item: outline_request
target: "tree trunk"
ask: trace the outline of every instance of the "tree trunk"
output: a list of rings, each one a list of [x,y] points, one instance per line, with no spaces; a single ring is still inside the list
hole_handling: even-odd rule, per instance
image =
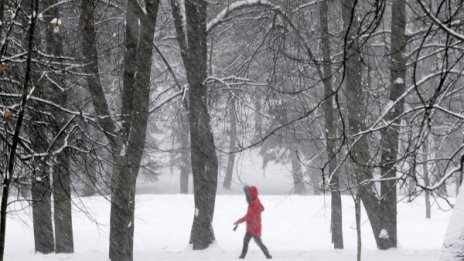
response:
[[[235,152],[236,148],[237,136],[237,124],[236,108],[235,103],[236,101],[233,95],[231,95],[231,106],[229,112],[229,151],[227,165],[226,172],[223,184],[223,188],[230,190],[231,188],[232,179],[236,153]]]
[[[14,171],[15,162],[17,145],[19,144],[22,125],[25,114],[29,84],[31,77],[31,65],[33,48],[34,44],[33,45],[37,17],[32,15],[33,12],[38,13],[38,0],[30,1],[31,7],[31,21],[28,30],[28,38],[27,36],[28,43],[25,73],[24,81],[22,85],[21,94],[21,98],[17,120],[15,125],[10,153],[8,155],[8,159],[6,167],[6,172],[3,181],[2,187],[3,187],[0,211],[0,261],[4,260],[6,229],[6,217],[7,213],[9,192],[11,181]],[[1,14],[3,18],[3,8],[1,8],[2,14]]]
[[[361,202],[359,194],[359,192],[358,191],[356,196],[355,203],[355,218],[356,222],[357,242],[357,261],[361,261],[362,242],[361,225]]]
[[[72,222],[71,195],[71,184],[68,151],[64,151],[57,156],[58,161],[58,165],[53,166],[53,182],[54,214],[55,236],[55,251],[58,253],[74,253]],[[62,39],[61,34],[53,32],[52,26],[48,26],[43,30],[45,31],[46,47],[47,52],[57,57],[63,56]],[[61,106],[65,106],[67,101],[67,95],[65,90],[58,92],[54,91],[51,85],[47,95],[51,101]],[[66,115],[61,112],[55,114],[60,116],[55,119],[51,119],[52,132],[54,136],[59,135],[61,127],[66,123]],[[65,88],[65,81],[63,77],[57,74],[48,77],[54,77],[54,81]],[[58,0],[47,0],[40,3],[46,8],[56,4]],[[50,9],[49,13],[53,18],[60,17],[58,7]]]
[[[32,181],[32,205],[35,251],[45,254],[51,253],[55,250],[51,207],[51,189],[49,168],[46,165],[42,160],[37,159],[34,174]]]
[[[191,1],[185,1],[186,19],[187,24],[188,54],[187,64],[185,64],[188,82],[190,87],[189,96],[189,116],[191,148],[191,159],[194,189],[195,213],[191,232],[190,241],[194,250],[206,249],[214,240],[214,234],[212,226],[217,186],[218,170],[218,165],[217,156],[215,150],[214,139],[210,124],[210,118],[207,107],[207,87],[203,84],[207,76],[207,53],[206,28],[207,2],[199,0],[193,0]]]
[[[370,183],[365,184],[365,181],[372,179],[372,174],[371,169],[367,166],[370,160],[369,143],[366,135],[357,137],[357,141],[350,150],[350,157],[353,161],[355,176],[357,184],[362,184],[359,188],[362,202],[365,207],[377,245],[379,249],[387,249],[392,247],[396,247],[396,185],[391,186],[391,183],[395,184],[395,180],[382,185],[381,194],[385,193],[385,199],[379,202],[378,198],[381,197],[376,190],[374,184]],[[352,0],[343,1],[342,8],[342,13],[347,42],[344,43],[344,53],[348,112],[348,119],[350,136],[366,129],[364,121],[365,101],[362,86],[362,73],[361,50],[358,37],[356,35],[360,27],[355,5],[358,1]],[[390,170],[386,175],[395,175],[395,171]],[[391,139],[385,139],[385,141],[391,142]],[[387,156],[387,154],[382,154],[382,158]],[[383,144],[382,148],[388,147]],[[350,142],[355,141],[352,138]],[[383,162],[392,162],[383,160]],[[382,171],[386,171],[384,167]]]
[[[129,1],[126,16],[126,36],[125,49],[136,48],[136,57],[130,57],[126,51],[124,59],[123,114],[130,115],[125,120],[130,120],[130,124],[123,124],[122,143],[121,149],[115,150],[115,166],[112,181],[112,186],[110,226],[110,245],[109,256],[112,261],[133,261],[134,216],[135,204],[135,190],[136,182],[144,149],[148,119],[150,92],[150,80],[153,51],[153,42],[158,8],[159,4],[158,0],[149,0],[145,1],[147,13],[145,17],[136,16],[138,6],[137,2]],[[134,30],[138,25],[140,20],[140,34]],[[132,45],[139,38],[138,47]],[[131,78],[133,72],[135,79]]]
[[[429,137],[428,135],[425,139],[423,146],[423,170],[424,186],[426,187],[430,185],[429,175],[428,162],[428,155],[429,151],[428,147]],[[430,193],[428,190],[424,190],[425,198],[426,218],[426,219],[430,219],[431,217],[431,210]]]
[[[189,151],[190,153],[189,144],[189,130],[188,113],[186,107],[182,113],[180,121],[180,128],[179,133],[181,144],[181,156],[180,179],[180,190],[182,194],[187,194],[189,186],[189,176],[191,172],[191,167],[190,158]]]
[[[335,106],[334,101],[334,95],[332,83],[332,63],[329,36],[328,21],[328,3],[325,1],[321,1],[319,6],[321,33],[321,48],[323,56],[323,73],[324,77],[323,81],[324,87],[324,97],[328,100],[323,104],[325,124],[325,132],[328,168],[329,175],[332,175],[329,186],[331,193],[331,225],[332,241],[335,249],[343,249],[344,247],[343,241],[342,220],[342,207],[339,182],[339,173],[332,173],[335,171],[337,164],[337,160],[335,152],[335,146],[336,126],[334,122],[334,110]]]
[[[401,121],[397,120],[382,132],[381,143],[381,148],[382,152],[381,159],[381,177],[388,180],[381,182],[381,189],[382,199],[380,203],[382,211],[383,227],[388,233],[388,240],[383,240],[383,244],[379,247],[380,249],[397,248],[397,195],[396,164],[397,160],[400,125]],[[392,6],[392,15],[391,19],[392,23],[391,45],[390,78],[390,92],[389,97],[390,101],[395,101],[399,96],[403,94],[405,89],[406,71],[405,49],[406,43],[405,29],[406,25],[405,0],[394,0]],[[404,108],[403,101],[397,103],[391,111],[386,116],[385,121],[391,121],[403,113]]]
[[[73,234],[72,224],[71,191],[71,185],[69,163],[69,159],[67,152],[63,152],[58,155],[58,165],[53,166],[53,187],[54,209],[55,240],[55,249],[56,253],[74,253]]]
[[[295,194],[297,194],[301,195],[305,193],[306,193],[305,185],[304,183],[302,170],[300,161],[299,161],[296,150],[293,150],[289,153],[291,153],[291,160],[293,177],[293,181],[294,185],[293,189]]]
[[[112,261],[133,261],[133,246],[135,190],[136,181],[144,149],[148,116],[150,93],[150,82],[153,48],[153,43],[159,0],[145,0],[145,12],[140,7],[136,1],[128,1],[126,11],[126,30],[124,60],[124,80],[122,94],[122,130],[117,134],[115,124],[111,119],[107,103],[104,96],[102,86],[98,74],[98,60],[96,44],[95,21],[93,14],[94,0],[83,0],[81,6],[81,14],[80,23],[83,34],[83,54],[89,65],[85,67],[87,75],[87,81],[97,115],[104,132],[112,147],[113,159],[113,174],[111,184],[110,244],[109,251],[109,256]]]
[[[135,178],[129,167],[129,163],[127,161],[127,157],[121,157],[114,163],[112,180],[111,181],[111,201],[110,224],[110,241],[109,256],[111,261],[132,261],[133,257],[133,241],[134,221],[135,199]]]
[[[97,188],[97,176],[98,162],[90,155],[83,155],[83,163],[85,167],[84,168],[82,179],[83,179],[84,187],[82,191],[82,196],[86,197],[89,196],[93,196],[96,194]]]

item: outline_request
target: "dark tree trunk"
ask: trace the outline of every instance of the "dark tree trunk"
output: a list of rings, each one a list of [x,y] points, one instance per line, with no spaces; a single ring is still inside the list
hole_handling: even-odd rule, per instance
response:
[[[397,121],[382,132],[381,143],[382,154],[381,159],[381,177],[389,180],[381,182],[381,189],[382,199],[379,204],[381,205],[382,228],[387,231],[388,237],[381,241],[380,249],[397,248],[397,192],[396,169],[395,165],[397,161],[399,134],[401,130],[396,126],[400,126],[400,121]],[[392,5],[391,30],[392,32],[391,37],[390,92],[389,97],[390,101],[394,101],[405,92],[406,69],[405,50],[407,44],[405,35],[406,21],[406,5],[405,0],[395,0]],[[391,111],[386,115],[385,121],[391,121],[403,113],[404,108],[403,101],[397,103]]]
[[[71,190],[71,185],[68,153],[64,152],[58,155],[58,164],[53,167],[53,187],[54,209],[55,239],[55,249],[56,253],[74,253],[73,234],[72,225]]]
[[[359,44],[359,40],[356,35],[360,27],[355,4],[358,3],[354,0],[343,1],[342,8],[343,19],[347,42],[344,43],[344,53],[348,111],[348,119],[350,134],[355,134],[366,129],[364,118],[365,102],[362,86],[362,73],[361,48]],[[375,190],[374,184],[370,183],[365,184],[359,187],[362,202],[366,210],[378,248],[385,249],[396,247],[396,188],[395,181],[390,181],[387,183],[382,183],[381,196]],[[359,140],[350,149],[350,157],[353,161],[355,176],[357,184],[362,184],[366,181],[372,179],[372,170],[367,166],[370,160],[369,145],[367,135],[356,138]],[[377,199],[384,196],[384,199],[380,201]],[[389,175],[393,175],[390,170]]]
[[[150,80],[153,50],[153,42],[159,2],[155,0],[146,0],[147,15],[142,17],[136,16],[138,5],[136,1],[129,1],[126,16],[126,49],[135,48],[136,57],[129,57],[127,52],[124,58],[123,114],[130,114],[130,125],[123,125],[123,143],[121,149],[115,151],[116,161],[112,181],[112,188],[110,226],[110,245],[109,256],[112,261],[133,261],[134,216],[135,204],[135,186],[144,149],[148,118],[150,90]],[[140,18],[140,35],[133,28],[138,28]],[[138,46],[133,46],[135,39],[139,39]],[[131,78],[133,72],[135,79]]]
[[[37,159],[34,174],[32,181],[32,201],[33,223],[34,233],[35,251],[46,254],[53,252],[55,250],[54,245],[54,238],[51,207],[51,189],[49,168],[46,165],[42,160]]]
[[[96,160],[90,155],[85,155],[84,154],[83,159],[84,170],[82,175],[83,175],[82,179],[84,180],[84,187],[82,193],[83,197],[89,196],[93,196],[96,194],[97,188],[97,174],[98,164]]]
[[[329,37],[328,18],[328,3],[325,1],[321,1],[319,6],[321,33],[321,47],[323,58],[323,73],[324,77],[323,81],[324,87],[324,97],[327,99],[323,105],[324,112],[326,145],[328,166],[328,171],[329,175],[332,175],[329,186],[331,194],[331,225],[332,241],[335,249],[344,249],[342,223],[342,207],[339,177],[339,173],[334,173],[337,165],[337,160],[335,150],[336,125],[334,121],[334,110],[335,106],[334,101],[334,95],[332,83],[333,79],[331,53]]]
[[[235,152],[236,148],[237,136],[237,119],[236,112],[235,99],[233,95],[231,95],[231,106],[229,112],[229,152],[228,156],[226,172],[223,184],[223,188],[230,190],[231,188],[232,179],[236,153]]]
[[[74,253],[72,222],[71,195],[71,187],[70,170],[68,152],[64,151],[57,156],[58,165],[53,166],[53,182],[54,214],[55,236],[55,251],[58,253]],[[60,34],[53,32],[52,26],[48,26],[44,29],[46,49],[48,53],[59,57],[63,55],[62,38]],[[51,101],[61,106],[65,106],[67,101],[67,95],[65,90],[58,92],[52,91],[53,87],[50,86],[50,91],[47,95]],[[52,130],[53,136],[60,135],[60,129],[66,122],[66,115],[60,112],[55,113],[60,116],[55,119],[51,119]],[[54,81],[65,88],[65,82],[63,76],[55,74],[48,77],[54,77]],[[58,0],[44,0],[41,4],[46,8],[56,4]],[[52,18],[60,17],[59,11],[56,6],[49,11]]]
[[[217,156],[215,150],[214,139],[210,124],[210,118],[207,107],[207,87],[203,84],[207,76],[207,53],[206,28],[207,2],[199,0],[193,0],[185,2],[186,17],[187,27],[188,51],[186,67],[187,77],[190,88],[189,95],[189,116],[191,148],[191,159],[194,189],[195,213],[191,232],[190,241],[194,250],[206,249],[215,239],[212,225],[217,187],[218,169],[218,165]]]
[[[145,0],[146,15],[136,1],[128,1],[126,12],[126,34],[124,46],[126,50],[124,54],[124,81],[122,93],[122,115],[123,122],[121,132],[117,134],[115,125],[111,118],[98,74],[98,61],[95,34],[95,21],[93,16],[94,0],[83,0],[81,6],[81,17],[80,22],[83,35],[83,54],[89,65],[85,69],[88,74],[87,81],[97,115],[106,117],[99,118],[99,123],[103,128],[112,148],[113,158],[113,173],[111,183],[111,202],[109,258],[113,261],[133,261],[133,246],[135,190],[136,181],[144,148],[148,118],[148,109],[150,94],[150,81],[154,34],[159,2],[155,0]]]

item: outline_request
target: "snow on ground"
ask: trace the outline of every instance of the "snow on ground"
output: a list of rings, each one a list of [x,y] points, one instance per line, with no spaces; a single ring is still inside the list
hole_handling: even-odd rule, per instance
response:
[[[135,261],[172,260],[237,260],[240,252],[244,229],[242,224],[234,233],[232,223],[246,213],[246,203],[244,196],[238,195],[218,195],[214,220],[214,227],[217,241],[214,247],[205,251],[192,251],[187,245],[193,216],[193,195],[151,195],[137,195],[136,203],[135,244],[134,249]],[[356,260],[356,248],[354,206],[350,197],[343,197],[343,222],[345,250],[333,250],[330,241],[330,196],[312,196],[261,195],[261,200],[265,207],[263,214],[263,241],[268,247],[275,260],[306,260],[319,261]],[[107,260],[109,223],[109,202],[101,196],[81,199],[83,203],[75,202],[73,219],[75,246],[75,254],[52,254],[48,255],[34,254],[31,211],[29,207],[20,211],[20,203],[13,204],[9,209],[14,212],[8,216],[6,251],[5,261],[48,261],[52,260],[85,261]],[[363,260],[382,261],[411,261],[415,260],[426,261],[438,259],[450,213],[437,210],[435,205],[431,220],[426,220],[423,199],[419,198],[415,203],[399,203],[399,249],[389,251],[377,251],[369,224],[363,212]],[[266,260],[252,240],[247,260]],[[88,213],[82,213],[82,203],[86,206]]]
[[[456,200],[456,206],[450,218],[443,245],[443,249],[439,261],[454,261],[463,260],[464,250],[464,192],[464,186],[461,186],[459,195]]]

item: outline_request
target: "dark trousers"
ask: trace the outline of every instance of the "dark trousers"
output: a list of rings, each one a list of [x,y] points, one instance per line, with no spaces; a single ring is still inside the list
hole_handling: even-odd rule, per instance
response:
[[[245,235],[243,243],[242,254],[241,252],[240,258],[245,258],[246,255],[248,250],[248,246],[251,239],[252,237],[256,243],[260,248],[264,254],[267,258],[271,258],[271,256],[267,248],[263,243],[260,237],[254,236],[247,232]]]

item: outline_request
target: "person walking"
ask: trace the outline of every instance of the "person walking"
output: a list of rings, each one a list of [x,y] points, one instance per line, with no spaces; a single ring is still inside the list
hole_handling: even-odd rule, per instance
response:
[[[268,260],[272,258],[267,248],[263,243],[261,239],[261,231],[262,227],[261,222],[261,212],[264,211],[264,208],[260,201],[258,197],[258,189],[254,186],[245,186],[244,190],[248,204],[247,214],[235,222],[234,221],[234,225],[237,225],[241,223],[246,222],[246,233],[244,237],[243,246],[241,254],[239,259],[244,259],[247,253],[250,240],[253,238],[256,243],[260,248]]]

